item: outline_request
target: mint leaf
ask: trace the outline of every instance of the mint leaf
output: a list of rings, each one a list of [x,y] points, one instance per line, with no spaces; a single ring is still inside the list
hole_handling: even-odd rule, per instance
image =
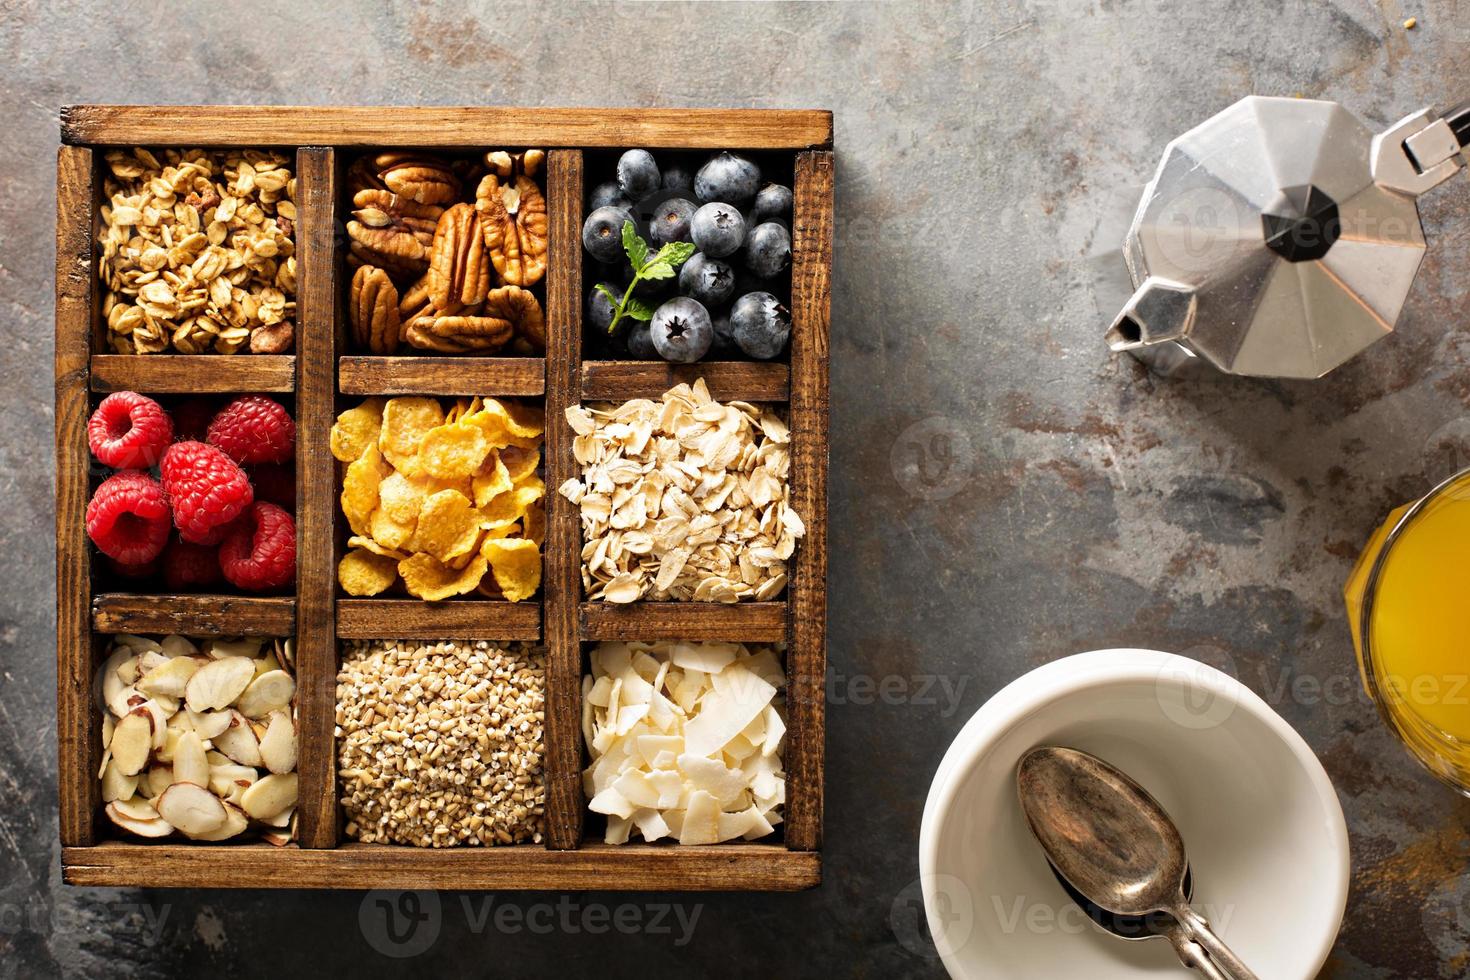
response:
[[[599,283],[594,288],[603,295],[612,303],[615,308],[621,303],[620,297],[605,285]]]
[[[648,260],[648,246],[637,234],[634,224],[630,221],[624,221],[622,228],[622,243],[635,272],[639,272]]]
[[[666,262],[671,266],[677,267],[687,261],[696,251],[695,245],[690,242],[672,242],[663,246],[654,258],[654,261]]]
[[[670,278],[676,274],[672,265],[656,256],[639,273],[639,277],[644,280],[658,280]]]
[[[630,318],[641,321],[650,321],[656,311],[652,305],[638,298],[630,298],[624,310],[624,315]]]

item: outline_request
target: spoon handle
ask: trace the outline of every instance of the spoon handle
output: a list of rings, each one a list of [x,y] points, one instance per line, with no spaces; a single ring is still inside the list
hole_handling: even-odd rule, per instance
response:
[[[1172,911],[1186,937],[1200,945],[1230,980],[1258,980],[1258,978],[1214,932],[1206,920],[1181,900],[1180,905]]]
[[[1176,925],[1166,932],[1167,937],[1173,946],[1182,964],[1198,972],[1207,980],[1234,980],[1218,967],[1201,945],[1193,941],[1180,926]]]

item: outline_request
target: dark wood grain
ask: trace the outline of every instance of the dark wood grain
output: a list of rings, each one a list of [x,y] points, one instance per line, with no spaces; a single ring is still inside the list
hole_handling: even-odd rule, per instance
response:
[[[91,390],[98,392],[135,391],[158,394],[232,393],[236,392],[273,393],[294,391],[296,384],[296,357],[292,355],[165,355],[161,354],[141,355],[98,354],[91,358]]]
[[[343,639],[443,639],[541,640],[542,609],[538,603],[527,601],[517,603],[487,600],[464,600],[430,603],[415,599],[394,600],[342,598],[336,602],[336,634]]]
[[[545,390],[545,363],[544,358],[343,356],[338,360],[339,389],[343,395],[402,395],[406,394],[452,396],[541,396]]]
[[[507,890],[792,891],[813,887],[821,881],[820,856],[792,851],[777,845],[733,844],[705,847],[589,844],[578,851],[529,847],[419,849],[401,846],[346,843],[333,850],[306,850],[262,844],[217,845],[159,844],[110,842],[91,847],[66,847],[62,853],[64,881],[77,886],[130,886],[144,883],[153,888],[243,888]]]
[[[305,146],[297,153],[298,260],[297,403],[297,606],[296,610],[300,805],[299,843],[306,848],[333,848],[337,841],[337,819],[334,733],[337,660],[334,605],[337,583],[334,557],[335,463],[328,444],[335,415],[335,318],[338,288],[334,242],[336,225],[335,149]]]
[[[213,594],[189,595],[151,595],[104,593],[92,599],[91,626],[99,633],[178,634],[190,636],[290,636],[295,632],[297,603],[292,597],[249,597]]]
[[[585,400],[625,400],[631,398],[657,398],[674,385],[704,379],[712,397],[719,401],[738,400],[754,402],[785,402],[789,396],[790,370],[785,364],[764,362],[704,362],[685,365],[636,361],[585,361],[582,366],[582,395]]]
[[[717,640],[747,642],[778,642],[787,638],[787,604],[783,602],[761,602],[728,604],[666,601],[662,602],[641,602],[624,605],[596,602],[583,603],[580,608],[582,635],[587,640],[652,640],[656,639]]]
[[[785,842],[794,850],[816,851],[821,846],[824,790],[826,634],[827,504],[830,293],[833,223],[833,153],[827,151],[798,154],[795,174],[792,281],[793,330],[791,344],[792,384],[789,418],[792,438],[791,505],[806,523],[806,534],[799,544],[790,568],[787,668],[788,676],[788,739],[784,759],[787,775]]]
[[[95,189],[92,150],[80,147],[61,147],[58,154],[56,195],[57,221],[55,328],[55,393],[57,645],[59,812],[60,837],[63,845],[84,845],[94,842],[94,819],[100,800],[93,750],[96,710],[92,695],[91,581],[89,546],[85,531],[85,512],[89,493],[87,436],[89,347],[93,317],[92,218]]]
[[[490,146],[704,148],[801,149],[831,145],[833,130],[830,110],[641,108],[374,107],[75,105],[62,108],[61,133],[65,143],[111,145],[295,146],[325,144],[347,147],[417,146],[422,147]]]
[[[580,402],[581,326],[581,242],[583,159],[580,151],[568,150],[548,154],[548,187],[550,246],[547,295],[548,343],[546,381],[546,469],[548,522],[543,577],[545,642],[549,651],[546,707],[547,845],[553,849],[575,849],[581,845],[584,810],[580,716],[581,652],[577,612],[581,594],[580,567],[580,532],[577,508],[553,490],[577,472],[571,448],[573,433],[565,421],[565,409]]]

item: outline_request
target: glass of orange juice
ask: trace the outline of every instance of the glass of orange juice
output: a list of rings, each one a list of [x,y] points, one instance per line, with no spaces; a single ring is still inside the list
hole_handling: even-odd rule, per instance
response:
[[[1424,766],[1463,794],[1470,797],[1470,469],[1441,483],[1422,498],[1394,510],[1372,536],[1343,590],[1364,687],[1385,722]]]

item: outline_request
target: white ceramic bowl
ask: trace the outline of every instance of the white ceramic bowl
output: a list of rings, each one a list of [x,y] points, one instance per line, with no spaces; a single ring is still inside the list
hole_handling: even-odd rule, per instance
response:
[[[1343,918],[1349,879],[1349,844],[1339,801],[1323,768],[1303,739],[1260,698],[1226,674],[1188,658],[1146,650],[1104,650],[1072,656],[1034,670],[997,693],[965,725],[945,755],[926,801],[920,840],[920,867],[925,909],[932,935],[951,977],[991,980],[1082,978],[1097,980],[1188,975],[1164,939],[1128,942],[1100,933],[1065,896],[1024,823],[1013,778],[1020,756],[1038,744],[1061,744],[1092,752],[1130,774],[1163,804],[1183,834],[1195,879],[1194,904],[1257,975],[1274,980],[1311,980],[1327,958]]]

